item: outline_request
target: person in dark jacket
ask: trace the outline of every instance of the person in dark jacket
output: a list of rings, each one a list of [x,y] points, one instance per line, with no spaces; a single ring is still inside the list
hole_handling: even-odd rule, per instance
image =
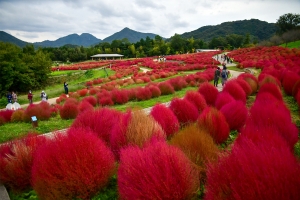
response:
[[[221,74],[220,67],[217,67],[216,71],[215,69],[214,78],[214,86],[218,87],[217,86],[219,81],[220,75]]]

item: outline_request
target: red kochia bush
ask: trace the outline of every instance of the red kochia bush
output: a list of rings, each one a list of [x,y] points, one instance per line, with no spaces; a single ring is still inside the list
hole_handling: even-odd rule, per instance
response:
[[[89,103],[94,107],[97,105],[97,99],[93,96],[89,96],[85,97],[81,100],[84,101],[85,101]]]
[[[50,105],[48,110],[43,108],[40,104],[30,104],[26,109],[23,116],[23,120],[26,122],[30,122],[32,116],[36,116],[38,120],[48,120],[51,116]],[[49,103],[44,102],[47,104]]]
[[[151,85],[150,87],[149,85],[149,88],[152,94],[152,98],[159,97],[161,94],[161,92],[159,88],[155,85]]]
[[[219,93],[216,100],[215,105],[216,108],[220,110],[223,106],[233,101],[235,101],[235,99],[227,92],[223,92],[223,91]]]
[[[129,99],[128,94],[126,90],[120,90],[116,89],[111,92],[112,99],[114,102],[115,103],[119,104],[123,104],[127,103]]]
[[[230,80],[229,82],[228,80],[223,89],[223,92],[227,92],[236,100],[243,101],[241,102],[246,103],[246,94],[242,87],[240,86],[236,80]]]
[[[173,86],[168,82],[162,82],[158,84],[159,89],[160,89],[162,95],[174,94],[173,93],[175,92]]]
[[[168,145],[164,142],[155,142],[142,149],[135,147],[129,147],[121,151],[121,159],[118,171],[118,189],[121,199],[127,200],[132,199],[170,199],[174,200],[187,199],[192,199],[196,194],[199,187],[199,181],[198,174],[191,165],[189,160],[180,149]]]
[[[72,129],[65,135],[59,134],[55,135],[55,138],[46,145],[41,146],[36,152],[33,163],[32,172],[32,181],[34,190],[37,192],[39,199],[91,199],[101,188],[105,186],[112,174],[115,167],[113,154],[103,141],[95,136],[95,134],[84,129]]]
[[[162,128],[165,132],[168,138],[169,137],[171,136],[178,131],[180,126],[177,118],[174,114],[173,111],[164,105],[162,104],[156,104],[151,110],[150,115],[160,124]]]
[[[300,76],[293,71],[287,71],[284,75],[282,82],[282,85],[286,94],[288,95],[292,95],[293,93],[293,88],[300,79]]]
[[[248,115],[248,111],[244,103],[240,101],[233,101],[223,106],[220,111],[222,112],[225,117],[231,131],[232,130],[237,130],[239,131],[244,125],[246,121]]]
[[[1,110],[0,112],[0,116],[2,116],[4,118],[5,122],[10,122],[11,120],[11,118],[13,114],[15,111],[13,110]]]
[[[199,114],[204,110],[207,106],[205,98],[201,94],[196,91],[189,91],[185,94],[184,99],[186,99],[196,106],[198,110]]]
[[[195,105],[194,105],[189,101],[186,99],[173,98],[171,101],[169,108],[171,109],[177,118],[181,125],[182,126],[192,123],[196,121],[199,115],[198,112],[198,110]]]
[[[222,112],[213,107],[207,107],[200,115],[198,119],[197,118],[197,123],[200,129],[204,129],[213,137],[214,141],[218,144],[220,144],[226,141],[229,136],[230,129],[225,117]]]
[[[79,128],[90,129],[95,133],[103,140],[108,144],[109,144],[110,137],[111,131],[114,125],[119,123],[118,122],[121,115],[122,114],[118,111],[113,109],[107,108],[99,108],[101,109],[93,110],[88,110],[88,111],[81,114],[76,118],[71,126],[73,128]]]
[[[137,87],[136,96],[137,100],[141,101],[151,99],[152,95],[152,93],[148,87],[143,87],[145,88],[140,87],[138,89]]]
[[[64,119],[75,119],[79,112],[78,105],[74,103],[68,103],[66,102],[60,109],[59,113],[61,118]]]
[[[283,97],[280,89],[276,84],[272,83],[266,83],[264,84],[260,87],[259,92],[257,95],[257,97],[263,93],[269,93],[274,96],[277,100],[282,101],[283,101]]]
[[[24,109],[19,109],[17,110],[12,114],[11,119],[12,122],[22,122],[23,121]]]
[[[87,110],[92,110],[95,108],[87,101],[81,101],[78,106],[78,108],[79,112],[83,112]]]
[[[256,199],[260,200],[271,199],[298,199],[300,195],[299,185],[300,185],[300,169],[296,159],[287,146],[279,148],[273,146],[273,142],[268,140],[258,144],[256,144],[249,139],[243,142],[243,145],[234,145],[232,152],[228,155],[222,158],[216,163],[210,166],[207,173],[206,192],[204,199],[208,200],[215,199],[236,199],[251,200]]]
[[[248,96],[252,94],[252,89],[248,82],[243,79],[239,78],[235,80],[237,81],[237,83],[241,86],[244,91],[247,97]]]
[[[0,157],[0,181],[4,184],[9,188],[15,191],[20,192],[31,188],[31,170],[33,162],[33,155],[37,148],[42,144],[46,143],[46,138],[44,137],[29,133],[25,138],[20,139],[12,141],[9,145],[4,144],[4,145],[0,147],[1,156]]]
[[[207,82],[205,82],[201,84],[200,85],[198,89],[198,92],[205,98],[206,102],[209,106],[214,106],[217,96],[219,92],[213,85]]]

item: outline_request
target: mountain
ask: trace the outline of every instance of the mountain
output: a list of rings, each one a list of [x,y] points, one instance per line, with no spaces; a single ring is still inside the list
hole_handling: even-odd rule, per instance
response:
[[[75,34],[71,34],[67,36],[60,38],[54,41],[50,41],[48,40],[41,42],[35,42],[34,44],[35,46],[50,47],[58,47],[63,46],[67,44],[82,46],[87,47],[98,43],[102,41],[103,40],[99,39],[88,33],[82,33],[81,35]]]
[[[201,39],[205,42],[210,42],[213,38],[218,37],[223,37],[230,34],[246,35],[248,33],[253,36],[257,38],[259,41],[268,39],[275,34],[276,30],[276,28],[275,23],[270,23],[256,19],[252,19],[250,20],[244,20],[228,22],[221,23],[220,25],[210,26],[205,26],[193,31],[181,34],[182,39],[183,38],[189,38],[193,37],[195,39]]]
[[[5,42],[13,43],[14,44],[18,46],[23,48],[24,47],[28,44],[30,44],[30,43],[23,41],[3,31],[0,31],[0,41]]]
[[[139,39],[144,39],[148,36],[150,39],[154,39],[157,34],[149,33],[144,33],[135,31],[130,29],[126,27],[119,32],[117,32],[110,36],[104,39],[103,38],[103,42],[107,42],[111,43],[114,40],[121,40],[125,38],[127,38],[131,43],[135,43],[139,41],[141,40]]]

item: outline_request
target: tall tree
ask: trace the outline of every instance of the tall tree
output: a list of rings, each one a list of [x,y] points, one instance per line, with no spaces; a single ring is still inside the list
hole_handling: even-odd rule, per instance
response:
[[[300,28],[300,15],[298,14],[287,13],[279,17],[279,18],[276,23],[277,27],[279,28],[278,32],[280,35],[288,31]]]

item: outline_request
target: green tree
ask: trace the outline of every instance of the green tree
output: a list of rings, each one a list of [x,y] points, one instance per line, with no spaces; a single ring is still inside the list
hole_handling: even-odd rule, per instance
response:
[[[276,23],[277,27],[279,28],[278,31],[278,32],[280,35],[286,32],[291,30],[298,29],[300,26],[300,15],[298,14],[287,13],[279,17],[279,18]]]

